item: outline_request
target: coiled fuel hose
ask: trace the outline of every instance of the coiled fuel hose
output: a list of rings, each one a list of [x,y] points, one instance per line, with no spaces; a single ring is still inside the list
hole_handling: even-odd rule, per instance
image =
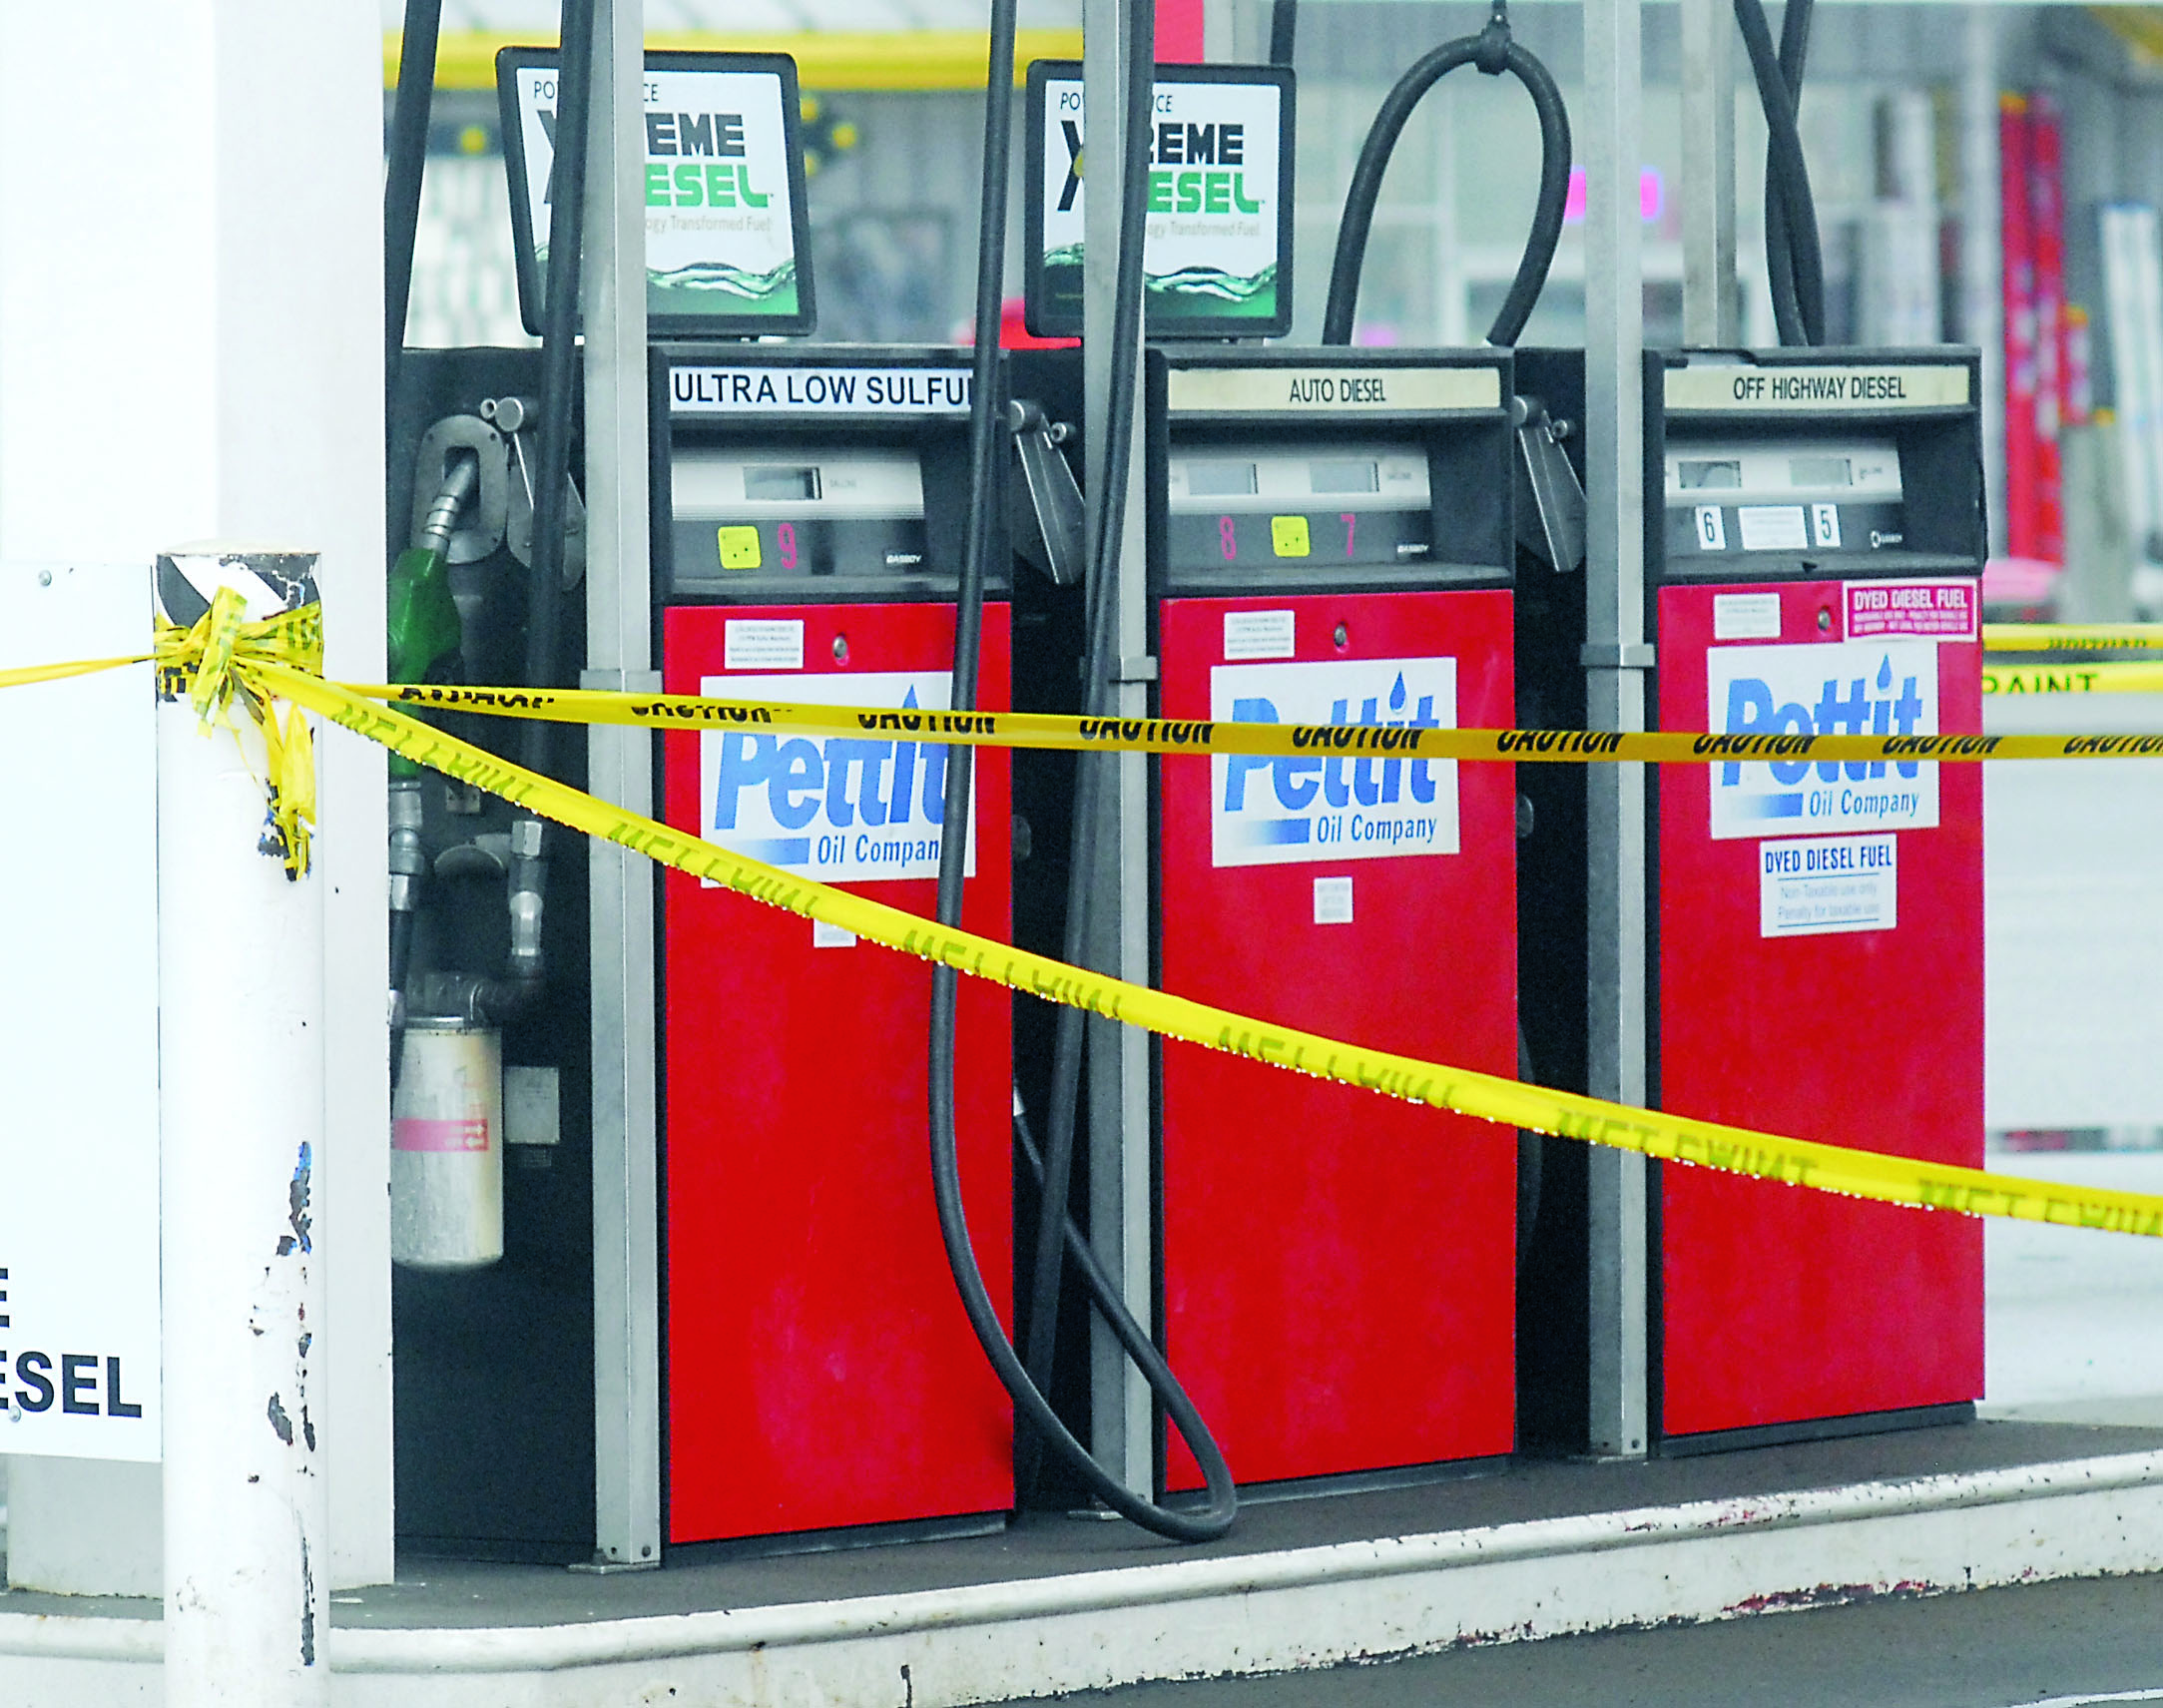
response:
[[[1534,105],[1541,137],[1541,176],[1532,225],[1512,285],[1487,334],[1490,345],[1514,346],[1545,284],[1561,232],[1568,192],[1571,144],[1566,108],[1552,76],[1537,58],[1513,41],[1503,0],[1496,0],[1481,34],[1448,41],[1413,64],[1385,97],[1361,150],[1348,195],[1333,266],[1322,338],[1324,344],[1350,344],[1364,257],[1383,177],[1406,122],[1425,93],[1448,72],[1469,63],[1490,77],[1509,72],[1524,86]]]
[[[1027,1429],[1068,1463],[1107,1506],[1144,1528],[1177,1540],[1208,1540],[1227,1532],[1237,1504],[1229,1468],[1189,1398],[1066,1212],[1066,1163],[1039,1155],[1025,1124],[1017,1119],[1017,1135],[1027,1161],[1042,1177],[1044,1200],[1037,1245],[1049,1249],[1055,1316],[1058,1260],[1070,1256],[1096,1305],[1203,1467],[1208,1499],[1200,1509],[1172,1509],[1137,1495],[1101,1465],[1059,1418],[1045,1393],[1048,1377],[1031,1375],[1005,1334],[975,1258],[963,1207],[956,1140],[954,1086],[958,972],[941,963],[933,967],[929,1061],[929,1135],[934,1196],[948,1264],[973,1333]],[[1006,205],[1010,161],[1016,0],[993,0],[974,322],[969,516],[959,594],[952,688],[952,707],[966,711],[976,701],[985,578],[999,488],[1001,445],[997,392]],[[1099,636],[1110,634],[1141,338],[1142,242],[1153,82],[1154,0],[1131,0],[1124,159],[1128,162],[1117,252],[1118,303],[1113,331],[1107,477],[1101,484],[1090,584],[1095,602],[1088,670],[1092,701],[1110,674]],[[958,834],[941,838],[936,916],[949,926],[960,922],[967,838]],[[961,745],[951,749],[944,782],[942,824],[959,827],[968,823],[973,750]],[[1095,787],[1090,756],[1084,756],[1077,785],[1074,870],[1085,893]],[[1087,920],[1070,912],[1066,937],[1071,958]],[[1062,1009],[1061,1036],[1072,1021],[1077,1059],[1080,1014]]]
[[[1734,10],[1752,67],[1768,129],[1765,213],[1768,280],[1780,341],[1786,345],[1822,345],[1826,338],[1824,267],[1820,232],[1797,120],[1814,0],[1788,0],[1777,56],[1762,0],[1734,0]]]

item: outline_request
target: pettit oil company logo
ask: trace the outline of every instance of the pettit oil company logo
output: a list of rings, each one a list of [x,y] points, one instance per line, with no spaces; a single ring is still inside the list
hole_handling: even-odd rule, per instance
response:
[[[1708,702],[1715,734],[1901,735],[1938,733],[1937,649],[1935,642],[1905,640],[1815,645],[1715,647],[1708,652]],[[1712,769],[1711,836],[1716,840],[1754,839],[1800,831],[1877,832],[1933,828],[1938,824],[1938,778],[1935,764],[1911,761],[1727,762]]]
[[[701,734],[701,830],[707,840],[753,858],[825,882],[936,877],[940,854],[947,746],[905,739],[818,738],[729,729]],[[944,711],[950,707],[950,672],[894,672],[812,678],[821,704]],[[713,676],[702,680],[703,694],[784,700],[804,698],[811,684],[803,674]],[[967,871],[975,869],[975,826],[968,826]]]
[[[1386,742],[1361,732],[1456,727],[1456,660],[1443,658],[1225,665],[1211,671],[1211,716],[1218,721],[1331,725],[1344,727],[1343,747],[1284,757],[1221,755],[1212,758],[1212,859],[1217,866],[1345,860],[1456,854],[1460,843],[1455,762],[1389,757]]]

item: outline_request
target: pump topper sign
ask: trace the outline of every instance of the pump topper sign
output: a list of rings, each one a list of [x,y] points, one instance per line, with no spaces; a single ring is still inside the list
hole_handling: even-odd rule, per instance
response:
[[[649,332],[658,336],[807,333],[814,325],[795,62],[782,55],[655,52],[646,57],[643,172]],[[521,314],[528,331],[541,329],[554,184],[558,76],[555,50],[515,47],[501,50],[497,62]]]
[[[1294,85],[1290,70],[1261,66],[1159,65],[1155,72],[1143,267],[1148,328],[1154,336],[1275,337],[1289,332],[1292,312]],[[1035,62],[1027,78],[1026,320],[1036,335],[1078,335],[1082,329],[1085,168],[1082,68],[1073,62]]]

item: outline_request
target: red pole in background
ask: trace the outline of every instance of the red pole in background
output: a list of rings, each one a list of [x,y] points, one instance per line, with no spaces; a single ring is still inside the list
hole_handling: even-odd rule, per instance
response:
[[[2037,379],[2034,257],[2028,197],[2029,160],[2027,104],[2020,96],[2008,93],[2000,96],[2000,169],[2005,394],[2004,417],[2006,556],[2016,559],[2037,559],[2039,543],[2036,413]]]
[[[1155,57],[1161,63],[1200,63],[1205,60],[1204,21],[1204,0],[1157,0],[1155,20]]]
[[[2065,560],[2061,430],[2065,417],[2066,350],[2065,343],[2062,117],[2052,97],[2039,92],[2028,99],[2029,164],[2027,184],[2033,264],[2037,534],[2035,556],[2061,566]]]

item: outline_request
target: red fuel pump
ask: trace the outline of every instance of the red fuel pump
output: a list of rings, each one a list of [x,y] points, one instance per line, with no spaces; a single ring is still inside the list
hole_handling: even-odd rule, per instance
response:
[[[1508,354],[1332,351],[1153,352],[1150,371],[1151,549],[1164,717],[1344,725],[1362,726],[1507,726],[1513,718]],[[1244,1483],[1363,1473],[1504,1453],[1512,1449],[1515,1146],[1506,1132],[1176,1043],[1160,1055],[1161,1281],[1165,1347]],[[1159,762],[1158,963],[1162,987],[1260,1017],[1501,1074],[1515,1070],[1515,801],[1510,768],[1353,757]],[[1175,1441],[1164,1465],[1168,1488],[1197,1486],[1195,1461]]]
[[[1979,575],[1983,550],[1975,356],[1967,351],[1793,351],[1656,358],[1647,370],[1648,468],[1663,473],[1665,504],[1647,514],[1659,725],[1716,732],[1968,733],[1980,731]],[[1665,767],[1656,785],[1655,1083],[1662,1108],[1740,1126],[1967,1166],[1982,1164],[1981,778],[1978,767],[1893,763]],[[1975,1223],[1667,1165],[1656,1193],[1655,1417],[1666,1452],[1935,1422],[1969,1415],[1983,1378],[1982,1239]]]
[[[1013,1502],[1011,1409],[972,1338],[942,1253],[923,1144],[930,967],[672,872],[665,895],[668,1539],[682,1543],[905,1523],[921,1529],[996,1526]],[[760,695],[887,707],[947,705],[968,472],[969,357],[964,351],[780,348],[657,351],[655,429],[663,680],[668,692]],[[843,884],[929,917],[933,909],[947,749],[892,739],[817,739],[735,729],[671,737],[663,767],[669,821],[793,872]],[[1007,1300],[1011,1265],[1010,1001],[996,986],[965,980],[959,995],[957,1125],[969,1224],[995,1300]],[[979,754],[962,925],[996,939],[1009,936],[1009,794],[1005,755]],[[1003,587],[984,611],[980,706],[1006,708],[1010,628]]]

